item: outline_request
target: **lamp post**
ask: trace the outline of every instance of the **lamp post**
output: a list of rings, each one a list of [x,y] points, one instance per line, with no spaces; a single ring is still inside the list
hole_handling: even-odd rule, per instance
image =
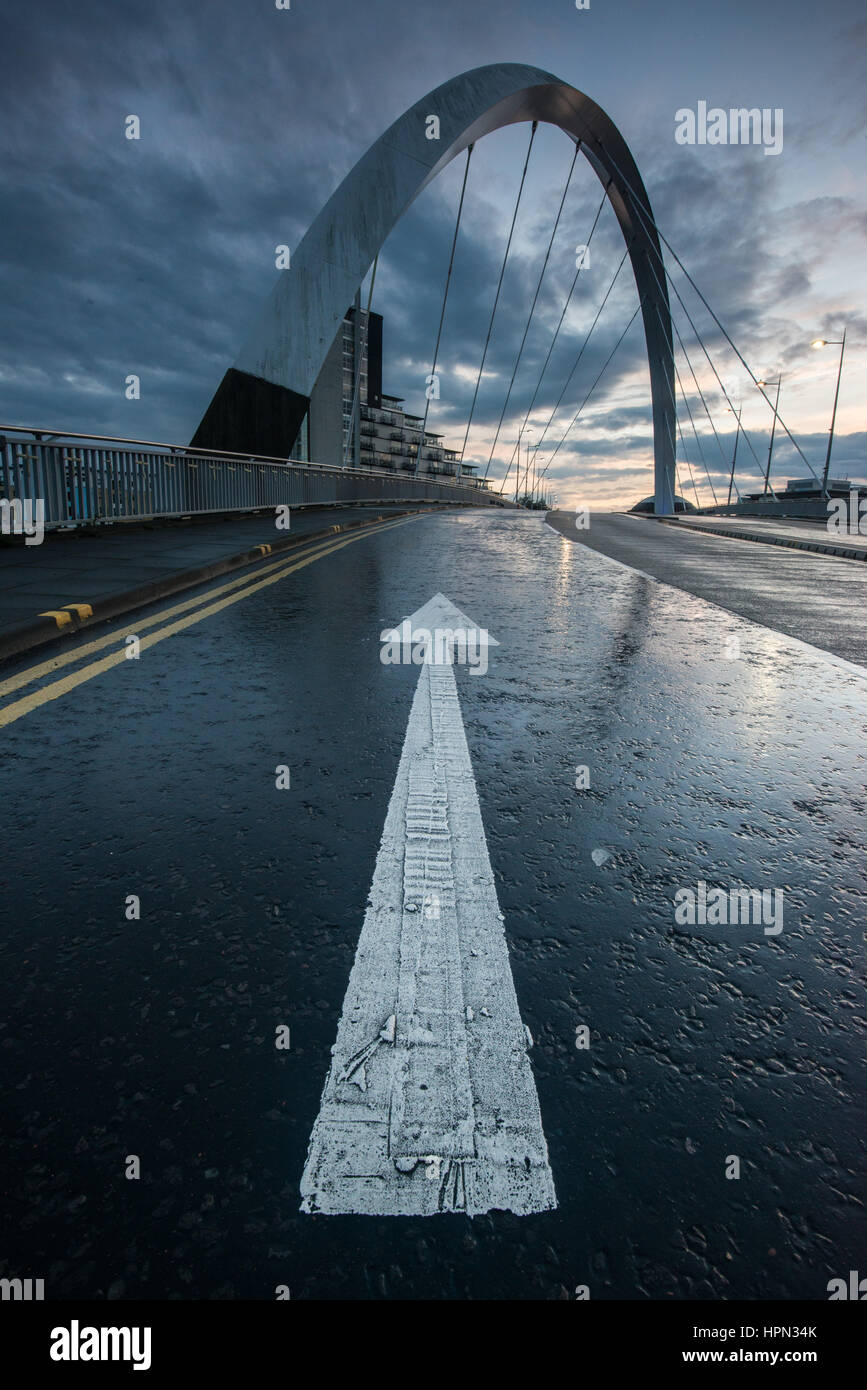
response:
[[[535,504],[539,487],[538,462],[538,440],[533,447],[532,487],[532,501]]]
[[[757,381],[756,385],[760,388],[776,386],[776,394],[770,439],[768,458],[764,482],[763,496],[766,496],[769,489],[769,479],[777,416],[782,378],[782,374],[776,383],[763,380]]]
[[[731,497],[733,485],[737,454],[741,424],[742,406],[736,411],[731,407],[727,407],[728,410],[736,415],[737,423],[737,429],[728,492],[727,506],[731,504]]]
[[[811,346],[816,350],[828,345],[837,345],[841,346],[831,424],[822,480],[822,499],[827,501],[828,493],[827,486],[837,407],[839,395],[846,336],[846,330],[844,329],[842,340],[827,340],[820,338],[813,340]]]
[[[516,469],[516,506],[518,505],[521,474],[521,442],[525,431],[523,427],[519,435],[518,450]],[[526,428],[527,440],[526,457],[524,472],[524,486],[526,490],[529,467],[529,460],[530,448],[529,437],[534,431],[534,427],[528,425]]]

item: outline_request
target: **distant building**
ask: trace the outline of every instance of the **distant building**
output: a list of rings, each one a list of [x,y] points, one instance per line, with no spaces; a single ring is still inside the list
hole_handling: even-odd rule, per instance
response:
[[[477,464],[461,464],[458,452],[443,446],[441,435],[425,430],[422,441],[423,417],[410,414],[403,409],[402,398],[383,394],[381,408],[365,405],[361,407],[359,429],[361,466],[415,472],[418,454],[418,472],[471,478],[475,476]]]
[[[810,477],[787,480],[785,489],[775,488],[777,500],[813,500],[823,498],[821,479]],[[827,488],[829,497],[847,497],[851,489],[863,489],[865,485],[845,479],[828,477]],[[741,500],[747,502],[766,500],[764,491],[742,495]],[[766,494],[768,502],[774,500],[770,491]]]
[[[477,464],[462,463],[457,451],[444,447],[441,435],[425,430],[422,441],[423,418],[404,411],[402,398],[382,393],[382,315],[349,309],[318,378],[311,397],[310,408],[291,457],[320,463],[390,470],[407,473],[420,473],[452,476],[487,487],[485,480],[476,478]],[[357,394],[355,398],[357,364],[359,365]]]

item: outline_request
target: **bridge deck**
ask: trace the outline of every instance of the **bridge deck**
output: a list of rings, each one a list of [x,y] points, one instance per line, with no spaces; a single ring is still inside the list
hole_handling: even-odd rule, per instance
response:
[[[79,532],[47,533],[42,544],[29,546],[20,543],[0,545],[0,653],[2,657],[4,636],[33,622],[40,613],[76,603],[98,605],[146,584],[160,584],[179,574],[219,563],[261,545],[268,545],[285,536],[302,536],[334,525],[361,521],[415,507],[410,500],[403,505],[331,507],[292,511],[289,532],[276,530],[273,510],[241,519],[225,519],[173,525],[157,524],[150,528],[119,525],[86,535]]]
[[[549,513],[548,523],[568,538],[668,584],[849,661],[867,665],[867,637],[862,616],[867,606],[867,566],[860,562],[773,545],[766,545],[678,528],[639,515],[591,513],[589,529],[576,530],[574,513]]]
[[[1,792],[7,877],[0,977],[6,1166],[19,1194],[0,1214],[0,1248],[9,1272],[45,1269],[47,1298],[267,1299],[281,1283],[302,1299],[559,1299],[586,1282],[596,1300],[824,1299],[829,1278],[859,1267],[859,959],[863,898],[863,678],[794,642],[562,538],[536,514],[456,510],[372,530],[312,560],[176,615],[172,603],[140,625],[141,659],[126,659],[123,624],[70,638],[61,668],[30,660],[3,671]],[[529,1216],[319,1217],[300,1211],[300,1185],[388,822],[409,844],[416,825],[390,817],[419,669],[380,661],[381,630],[442,592],[497,639],[486,674],[454,672],[488,859],[475,869],[452,848],[425,867],[489,892],[488,862],[504,922],[486,916],[486,942],[502,927],[559,1208]],[[733,588],[744,564],[861,576],[864,565],[679,532],[632,518],[591,518],[591,539],[629,531],[641,571],[700,545],[718,561],[691,560]],[[785,889],[785,926],[775,937],[759,922],[677,922],[674,892],[701,884]],[[465,1029],[483,1046],[497,1017],[475,972],[494,962],[462,921],[458,946],[442,941],[444,968],[460,960]],[[353,1046],[377,1042],[363,1103],[400,1038],[401,993]],[[403,1151],[401,1179],[438,1195],[449,1153],[427,1132],[425,1172]],[[142,1153],[146,1183],[125,1181],[124,1154]],[[727,1182],[723,1161],[742,1155],[743,1181]],[[124,917],[126,895],[140,895],[141,921]],[[276,1024],[291,1025],[291,1048],[275,1048]],[[291,786],[274,785],[280,764],[291,768]],[[737,637],[742,659],[723,656]]]

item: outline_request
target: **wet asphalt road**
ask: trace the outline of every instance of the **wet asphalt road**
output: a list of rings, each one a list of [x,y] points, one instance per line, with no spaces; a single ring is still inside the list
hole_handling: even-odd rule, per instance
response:
[[[867,563],[858,561],[679,529],[640,515],[592,513],[588,529],[576,531],[573,513],[549,513],[550,525],[565,535],[675,587],[852,661],[867,666]]]
[[[0,544],[0,630],[33,620],[40,612],[72,603],[99,602],[117,594],[189,570],[195,570],[283,537],[285,533],[276,529],[274,508],[248,517],[199,518],[195,523],[155,523],[47,533],[41,545]],[[350,523],[400,510],[398,506],[294,508],[291,518],[291,536],[310,533],[337,523]]]
[[[593,1298],[826,1298],[827,1281],[863,1264],[863,992],[858,982],[865,913],[865,680],[745,620],[624,570],[559,536],[537,516],[468,513],[426,517],[362,539],[107,672],[3,729],[4,927],[0,944],[0,1039],[4,1116],[0,1276],[45,1277],[47,1297],[273,1299],[276,1285],[290,1285],[292,1298],[569,1298],[584,1283]],[[312,1217],[299,1213],[299,1179],[330,1056],[418,672],[379,663],[379,634],[440,590],[499,640],[484,678],[458,671],[459,690],[522,1016],[535,1040],[531,1055],[559,1207],[540,1216]],[[673,894],[698,882],[784,889],[785,930],[675,925]],[[126,895],[141,896],[141,921],[124,920]],[[291,1051],[274,1049],[275,1027],[291,1025]],[[291,766],[291,790],[275,790],[276,765]],[[129,1154],[141,1157],[141,1180],[124,1179]],[[590,788],[575,790],[576,765],[590,767]],[[741,1179],[725,1179],[727,1156],[740,1156]],[[590,1026],[590,1050],[575,1049],[578,1026]]]

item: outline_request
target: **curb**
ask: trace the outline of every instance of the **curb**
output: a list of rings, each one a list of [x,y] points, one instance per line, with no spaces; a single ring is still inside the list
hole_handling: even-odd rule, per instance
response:
[[[168,574],[162,578],[90,603],[72,603],[40,615],[37,619],[7,629],[0,634],[0,662],[124,614],[282,552],[326,538],[334,534],[372,526],[380,522],[422,514],[421,507],[334,525],[298,536],[287,536],[194,569]]]
[[[676,529],[690,529],[705,535],[718,536],[775,545],[800,550],[825,554],[835,557],[863,561],[867,561],[867,547],[855,549],[812,542],[796,538],[786,538],[781,536],[759,535],[726,528],[708,527],[689,522],[669,520],[661,517],[654,519],[664,525],[672,526]]]

